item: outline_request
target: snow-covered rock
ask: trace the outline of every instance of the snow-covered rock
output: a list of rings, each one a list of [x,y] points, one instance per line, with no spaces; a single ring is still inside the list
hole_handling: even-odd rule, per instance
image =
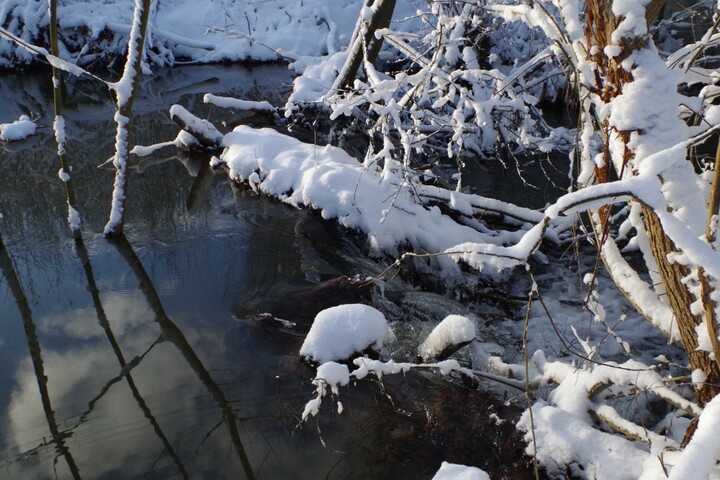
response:
[[[478,468],[456,464],[452,464],[447,462],[443,462],[440,468],[433,478],[433,480],[490,480],[489,475],[484,471]]]
[[[349,359],[353,354],[361,352],[369,347],[379,348],[392,337],[392,332],[389,327],[385,316],[375,308],[361,304],[346,304],[329,308],[318,313],[300,350],[300,355],[310,360],[323,364],[327,362]]]
[[[22,115],[19,119],[11,123],[4,124],[0,124],[0,140],[11,141],[18,141],[34,134],[36,130],[36,125],[28,116]]]
[[[418,353],[425,361],[439,357],[441,353],[453,347],[458,348],[472,341],[475,337],[475,326],[473,322],[465,316],[457,315],[449,315],[436,326],[427,338],[418,348]]]

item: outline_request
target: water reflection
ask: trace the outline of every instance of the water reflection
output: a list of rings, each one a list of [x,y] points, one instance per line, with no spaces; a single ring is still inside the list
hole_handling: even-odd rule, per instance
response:
[[[38,338],[31,308],[16,273],[1,236],[0,238],[0,266],[22,318],[31,360],[41,400],[42,407],[56,452],[63,457],[72,477],[76,479],[80,478],[79,470],[69,449],[65,443],[68,433],[60,431],[51,402],[51,398],[48,388],[48,377],[46,376],[40,344]]]
[[[233,446],[242,464],[247,479],[255,479],[252,467],[244,448],[237,427],[237,419],[224,394],[207,370],[181,331],[170,319],[165,312],[161,301],[142,263],[123,234],[111,240],[138,280],[140,288],[155,316],[155,321],[160,325],[163,341],[169,341],[179,350],[183,358],[216,402],[222,411],[223,419],[231,438]]]
[[[112,112],[100,91],[88,91],[86,86],[75,84],[68,110],[68,133],[80,138],[67,146],[74,158],[73,180],[81,194],[80,210],[89,224],[84,237],[69,240],[64,214],[66,193],[56,176],[55,146],[49,131],[3,149],[0,175],[13,181],[0,194],[1,225],[15,254],[12,262],[3,241],[0,245],[0,263],[8,293],[0,303],[4,320],[12,322],[19,313],[30,354],[28,358],[18,350],[19,331],[9,328],[0,336],[8,367],[0,378],[8,420],[2,430],[2,448],[9,477],[45,478],[50,476],[80,478],[80,464],[88,479],[104,476],[129,478],[151,472],[159,477],[192,477],[184,463],[192,463],[195,476],[200,472],[256,478],[240,434],[236,412],[180,327],[167,315],[159,294],[193,301],[197,294],[215,294],[246,280],[248,241],[253,234],[253,219],[237,232],[239,206],[227,188],[211,192],[215,180],[206,159],[183,155],[140,162],[135,168],[139,173],[162,166],[159,176],[139,176],[130,201],[135,212],[130,229],[142,232],[140,250],[161,253],[149,256],[150,274],[125,236],[108,244],[95,233],[105,202],[93,201],[98,195],[109,196],[109,182],[100,181],[96,165],[111,145],[92,132],[111,124]],[[170,138],[176,131],[162,116],[171,102],[182,102],[188,92],[234,90],[209,71],[169,76],[174,88],[155,83],[139,104],[139,140],[151,143]],[[40,75],[19,79],[25,87],[11,90],[8,110],[1,113],[11,118],[19,111],[31,111],[49,124],[52,115],[46,100],[47,91]],[[213,334],[188,329],[202,350],[223,351],[216,329],[228,329],[230,296],[224,292],[225,300],[209,306],[198,305],[213,327]],[[243,96],[250,97],[259,77],[244,69]],[[186,322],[200,313],[180,300],[173,303]],[[223,456],[228,444],[233,446],[236,460],[212,461]],[[201,245],[213,237],[217,250],[204,250]],[[0,82],[4,94],[14,85]],[[156,290],[151,273],[162,280]],[[64,467],[56,463],[56,455],[65,458]],[[216,428],[224,424],[226,433],[221,435]],[[70,241],[74,243],[74,258],[70,253]],[[33,319],[31,303],[39,313]],[[222,310],[225,322],[216,322]]]
[[[328,413],[317,422],[298,426],[298,416],[312,394],[313,371],[295,357],[314,310],[336,300],[343,287],[330,279],[342,275],[371,275],[383,268],[365,259],[357,248],[314,214],[248,195],[208,168],[207,158],[172,153],[133,162],[125,236],[109,242],[100,234],[107,217],[113,171],[95,168],[112,154],[112,107],[102,89],[80,82],[68,86],[69,102],[65,112],[74,182],[85,224],[81,238],[72,238],[66,222],[66,192],[57,176],[56,148],[49,127],[20,144],[0,146],[0,178],[6,179],[0,192],[0,313],[3,324],[0,334],[0,408],[6,415],[0,423],[0,478],[99,478],[118,479],[141,478],[430,478],[443,459],[464,461],[448,447],[438,447],[427,432],[428,416],[414,394],[422,389],[430,399],[447,384],[412,375],[387,381],[404,406],[392,405],[383,392],[364,382],[342,393],[346,412],[342,416]],[[281,89],[287,74],[283,68],[236,69],[201,67],[175,70],[148,83],[136,106],[136,142],[146,144],[173,139],[177,130],[165,116],[170,102],[177,102],[222,124],[222,113],[200,103],[197,95],[207,91],[257,99],[258,84]],[[49,126],[52,113],[46,76],[0,77],[0,95],[12,100],[0,114],[0,123],[31,112]],[[271,310],[297,322],[297,327],[260,322],[255,314]]]

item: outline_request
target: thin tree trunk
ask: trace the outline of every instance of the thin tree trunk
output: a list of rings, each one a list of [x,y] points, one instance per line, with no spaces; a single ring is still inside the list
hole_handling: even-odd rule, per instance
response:
[[[79,238],[81,230],[81,223],[78,211],[78,203],[76,191],[71,176],[71,165],[65,147],[65,125],[63,115],[63,101],[62,92],[63,88],[62,71],[53,65],[52,70],[54,121],[54,129],[57,145],[57,151],[61,168],[64,173],[63,180],[65,187],[68,206],[68,218],[69,224],[75,238]],[[58,35],[57,0],[50,0],[49,8],[50,16],[49,32],[51,52],[52,55],[59,58],[60,54],[59,49]]]
[[[151,8],[152,0],[136,0],[132,26],[129,39],[127,57],[122,78],[115,86],[115,91],[117,95],[117,111],[115,117],[117,125],[116,134],[116,154],[113,162],[116,170],[110,218],[104,229],[104,234],[109,237],[122,234],[123,230],[127,180],[128,173],[127,166],[129,147],[128,145],[132,108],[140,80],[144,55],[144,45]]]

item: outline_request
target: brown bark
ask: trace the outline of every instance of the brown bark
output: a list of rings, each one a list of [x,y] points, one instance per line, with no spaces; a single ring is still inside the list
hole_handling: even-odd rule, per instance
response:
[[[682,280],[691,273],[687,267],[669,260],[669,255],[678,252],[677,247],[665,233],[658,218],[652,210],[643,206],[644,224],[651,242],[651,249],[667,294],[668,303],[675,317],[683,346],[687,352],[692,369],[701,369],[708,379],[696,392],[698,402],[702,407],[720,392],[720,368],[707,352],[697,350],[698,342],[696,327],[703,322],[703,316],[692,314],[690,306],[696,299]],[[597,65],[594,84],[585,86],[604,102],[608,102],[621,94],[624,86],[633,81],[632,67],[628,71],[620,63],[634,52],[647,47],[649,43],[649,37],[623,38],[618,43],[622,50],[618,57],[608,58],[603,51],[605,46],[614,44],[611,35],[621,20],[612,13],[612,0],[586,0],[586,21],[585,32],[589,45],[598,47],[594,55],[588,53],[589,59]],[[627,164],[634,159],[634,151],[627,145],[632,131],[611,130],[606,121],[604,126],[606,138],[617,135],[625,144],[620,171],[614,172],[619,176],[623,176]],[[610,181],[612,165],[607,143],[604,151],[605,165],[596,168],[596,178],[599,183]],[[658,16],[665,4],[665,0],[654,0],[647,6],[646,17],[649,24]],[[608,228],[607,221],[609,209],[601,210],[602,234],[606,236]],[[644,132],[637,130],[638,134],[642,136]]]
[[[364,37],[364,41],[367,48],[368,63],[374,63],[380,50],[383,41],[382,38],[375,38],[375,31],[387,28],[390,24],[395,7],[396,0],[373,0],[366,2],[368,5],[376,8],[376,12],[368,24],[366,25],[367,31]],[[355,43],[354,50],[349,52],[347,63],[344,67],[335,83],[335,88],[345,88],[350,86],[356,78],[358,71],[364,60],[364,55],[361,43]]]
[[[708,352],[697,350],[698,342],[696,328],[704,319],[700,316],[693,315],[690,310],[690,305],[696,300],[681,280],[691,273],[687,267],[677,263],[673,263],[668,260],[668,255],[679,251],[663,230],[658,217],[649,209],[643,206],[644,221],[651,243],[653,254],[657,262],[660,274],[667,293],[668,302],[674,314],[680,333],[682,344],[688,355],[692,369],[701,369],[708,378],[701,388],[696,389],[697,402],[702,406],[708,402],[717,394],[720,383],[720,370],[717,363],[710,356]]]

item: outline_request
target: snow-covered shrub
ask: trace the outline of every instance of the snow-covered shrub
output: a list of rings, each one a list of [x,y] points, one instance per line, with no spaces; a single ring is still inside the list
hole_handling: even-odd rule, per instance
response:
[[[571,138],[563,128],[551,128],[543,119],[537,105],[540,100],[555,100],[564,87],[564,76],[542,31],[519,21],[505,21],[488,10],[483,2],[428,2],[427,10],[419,12],[423,27],[410,33],[389,28],[375,32],[375,36],[385,41],[387,56],[393,60],[377,67],[366,60],[362,63],[363,75],[356,75],[349,89],[337,80],[332,84],[333,73],[342,76],[355,54],[338,54],[308,69],[295,82],[295,91],[286,107],[289,115],[298,108],[296,103],[314,100],[330,108],[332,119],[348,116],[358,120],[356,127],[367,133],[371,141],[365,157],[366,168],[378,164],[385,168],[407,168],[427,162],[427,158],[450,158],[462,163],[467,156],[493,157],[499,147],[513,151],[534,149],[545,152],[568,144]],[[368,20],[361,17],[356,28],[356,36],[368,29]]]

